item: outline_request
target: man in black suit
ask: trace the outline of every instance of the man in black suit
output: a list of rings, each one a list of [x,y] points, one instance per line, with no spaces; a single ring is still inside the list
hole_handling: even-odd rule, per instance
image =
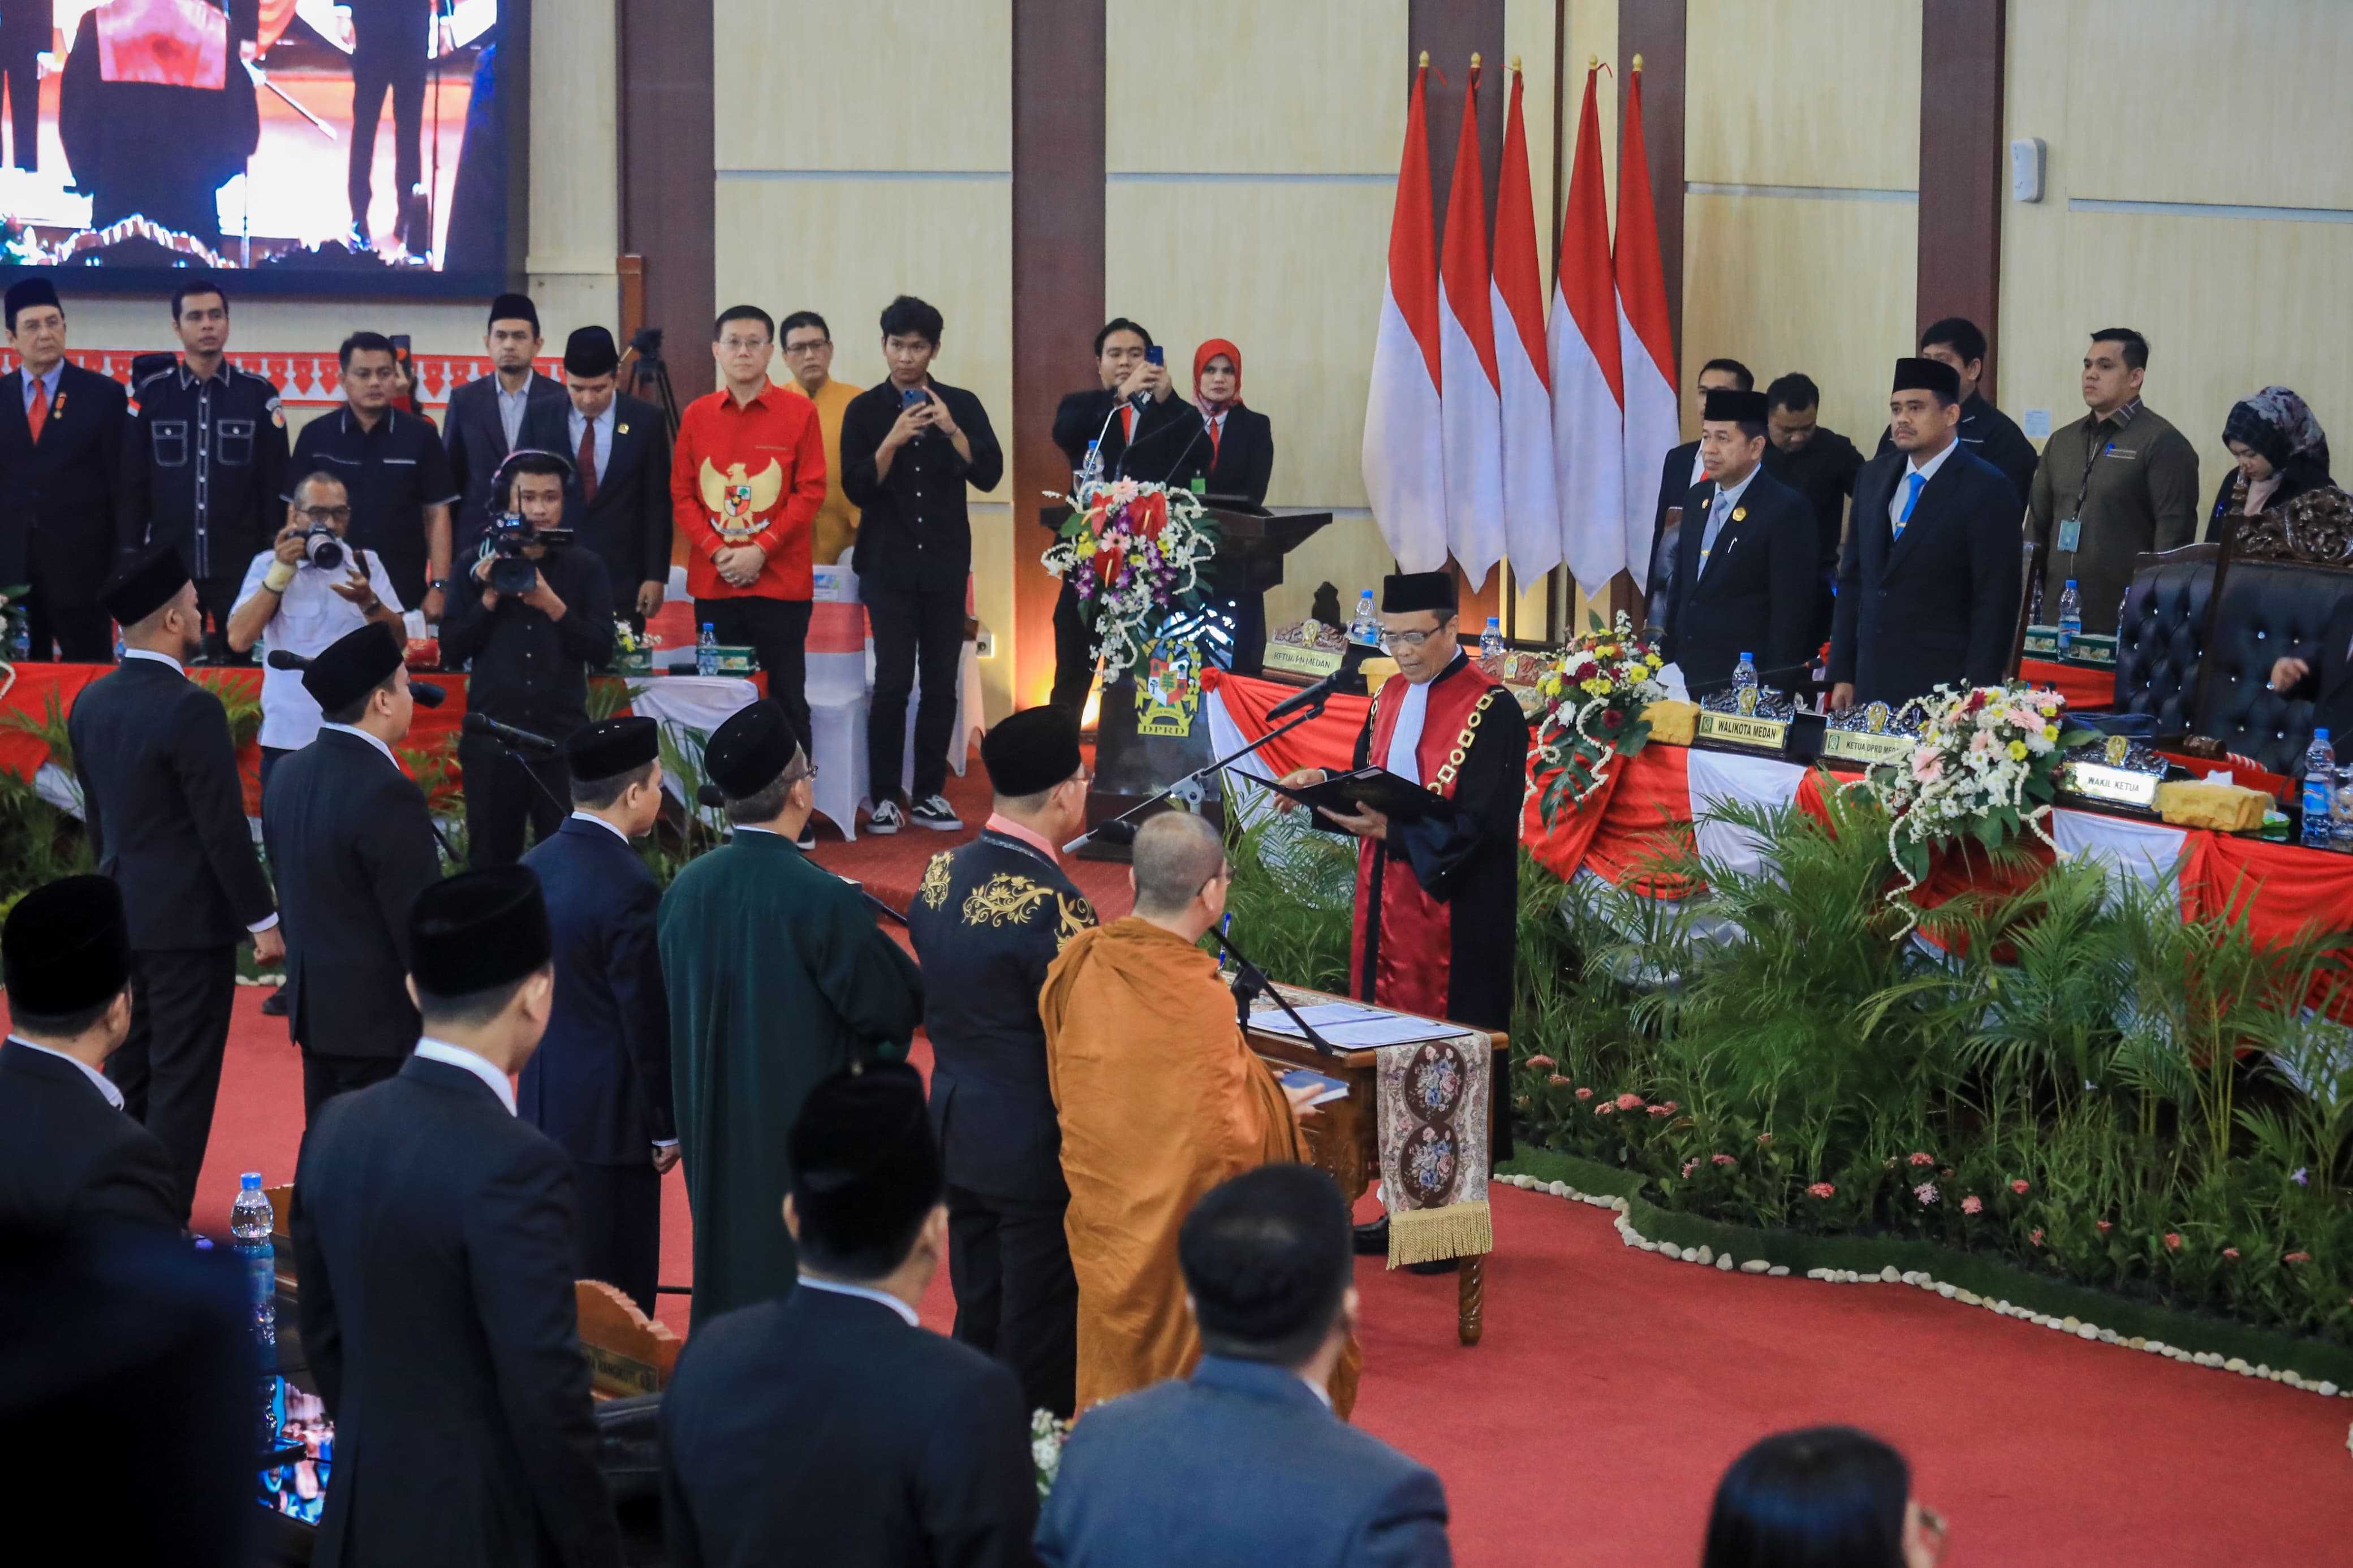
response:
[[[20,357],[19,368],[0,378],[0,590],[29,584],[26,622],[33,658],[102,663],[112,659],[109,618],[98,597],[116,554],[116,515],[129,401],[120,383],[66,360],[67,321],[55,289],[46,277],[16,281],[5,293],[5,312],[9,342]]]
[[[535,846],[522,860],[540,877],[554,941],[556,985],[547,1032],[520,1079],[518,1114],[557,1142],[573,1159],[579,1202],[577,1276],[613,1283],[650,1317],[654,1310],[659,1251],[661,1178],[680,1159],[672,1108],[668,1014],[656,932],[660,888],[630,843],[652,830],[663,806],[659,725],[649,717],[605,720],[575,734],[567,746],[573,813],[559,830]]]
[[[800,1247],[798,1289],[699,1324],[666,1390],[660,1413],[663,1510],[672,1562],[680,1568],[773,1562],[1009,1568],[1029,1563],[1037,1501],[1024,1407],[1013,1373],[969,1347],[922,1330],[915,1309],[946,1245],[941,1158],[928,1125],[920,1075],[902,1062],[837,1073],[814,1088],[789,1131],[792,1184],[783,1213]]]
[[[1350,1340],[1356,1318],[1348,1208],[1329,1178],[1312,1166],[1275,1163],[1230,1179],[1204,1194],[1185,1220],[1178,1239],[1179,1264],[1204,1352],[1188,1380],[1162,1383],[1094,1407],[1074,1428],[1037,1534],[1038,1557],[1050,1568],[1134,1568],[1180,1563],[1204,1568],[1311,1562],[1349,1568],[1442,1568],[1451,1562],[1444,1489],[1432,1471],[1335,1416],[1321,1394]]]
[[[554,990],[550,928],[536,876],[519,866],[463,874],[427,889],[404,923],[423,1037],[398,1075],[326,1106],[304,1141],[290,1226],[301,1277],[301,1336],[328,1415],[339,1426],[335,1469],[320,1526],[317,1562],[346,1568],[432,1563],[440,1568],[618,1568],[621,1557],[609,1494],[596,1466],[588,1368],[576,1335],[572,1163],[558,1146],[517,1119],[510,1078],[526,1065],[548,1023]]]
[[[1768,444],[1762,461],[1766,472],[1798,492],[1806,500],[1817,521],[1816,613],[1809,634],[1811,646],[1818,647],[1828,639],[1831,626],[1836,578],[1848,501],[1863,458],[1847,437],[1819,424],[1820,389],[1809,375],[1793,372],[1776,378],[1767,387]]]
[[[1686,517],[1692,491],[1706,481],[1696,440],[1672,447],[1662,461],[1662,476],[1654,506],[1653,539],[1647,567],[1646,602],[1649,624],[1666,629],[1670,609],[1669,598],[1676,554],[1676,536],[1670,531],[1669,511],[1684,508]],[[1746,365],[1735,359],[1721,358],[1706,361],[1695,378],[1695,388],[1703,400],[1711,392],[1722,390],[1754,391],[1754,376]]]
[[[543,342],[535,304],[527,295],[507,292],[492,300],[483,342],[493,373],[460,385],[451,393],[444,417],[443,437],[452,479],[460,493],[453,532],[455,560],[462,572],[488,522],[493,474],[511,451],[530,444],[520,439],[524,418],[534,405],[560,414],[568,402],[562,384],[537,372],[533,364]]]
[[[999,1359],[1020,1378],[1025,1406],[1071,1415],[1075,1391],[1077,1285],[1063,1224],[1070,1196],[1060,1162],[1060,1126],[1049,1077],[1039,998],[1048,969],[1072,935],[1097,923],[1093,911],[1060,867],[1056,847],[1083,830],[1090,775],[1082,761],[1077,720],[1066,710],[1050,704],[1013,714],[985,735],[981,752],[994,795],[994,812],[977,839],[934,858],[908,913],[910,934],[926,977],[926,1030],[934,1052],[930,1107],[945,1161],[951,1279],[956,1301],[955,1338]],[[1002,898],[1014,912],[1002,920],[976,913],[984,888]]]
[[[356,248],[367,248],[372,239],[369,215],[376,139],[385,96],[389,92],[394,123],[395,235],[411,256],[424,256],[430,248],[429,234],[411,234],[411,223],[424,221],[428,211],[417,190],[422,175],[422,126],[428,63],[436,57],[429,19],[438,11],[430,0],[345,0],[352,28],[352,139],[347,160],[347,192],[353,221],[347,242]]]
[[[1897,706],[1943,685],[1989,685],[2003,679],[2014,644],[2021,588],[2020,511],[2015,494],[1999,469],[1973,454],[1957,438],[1961,400],[1959,374],[1940,359],[1899,359],[1891,396],[1894,449],[1871,460],[1859,474],[1841,573],[1830,668],[1834,711],[1882,700]]]
[[[2029,502],[2041,454],[2015,423],[1979,392],[1989,346],[1983,332],[1968,320],[1953,316],[1935,321],[1920,335],[1920,357],[1943,361],[1957,373],[1962,395],[1957,435],[1965,448],[1998,468],[2015,489],[2021,514]],[[1884,456],[1895,447],[1891,427],[1882,437],[1873,456]]]
[[[1818,545],[1815,518],[1803,498],[1761,468],[1767,440],[1767,396],[1760,393],[1722,390],[1706,394],[1701,427],[1701,454],[1709,482],[1693,490],[1678,539],[1664,654],[1679,665],[1694,695],[1728,685],[1741,657],[1748,656],[1763,684],[1788,690],[1810,673]]]
[[[10,104],[11,163],[16,169],[37,172],[40,102],[38,56],[55,48],[55,0],[12,0],[0,9],[0,79],[5,79]]]
[[[668,485],[672,455],[666,420],[657,406],[617,391],[619,356],[611,333],[600,325],[577,329],[567,341],[564,359],[568,407],[544,398],[526,406],[519,447],[570,455],[575,471],[566,487],[565,512],[583,545],[605,563],[615,605],[638,631],[661,606],[670,575],[672,520]]]
[[[2353,686],[2347,678],[2353,675],[2353,598],[2339,598],[2327,623],[2317,647],[2310,658],[2284,657],[2274,663],[2268,683],[2273,691],[2290,700],[2306,700],[2314,704],[2309,728],[2328,731],[2341,756],[2347,743],[2344,737],[2353,736]]]
[[[147,551],[119,571],[104,593],[105,610],[123,627],[123,665],[83,689],[71,709],[68,733],[97,868],[125,889],[136,984],[131,1035],[108,1068],[132,1113],[160,1139],[173,1158],[182,1221],[187,1218],[208,1140],[235,993],[237,947],[251,934],[259,964],[273,968],[285,955],[270,887],[255,854],[237,759],[221,701],[209,689],[186,678],[183,665],[203,647],[204,610],[176,548],[167,544]]]
[[[121,1093],[100,1069],[130,1032],[133,1010],[129,933],[121,889],[105,877],[87,875],[63,879],[24,894],[0,926],[0,972],[4,972],[12,1033],[0,1047],[0,1231],[17,1233],[81,1232],[94,1226],[130,1226],[176,1237],[185,1215],[166,1151],[154,1135],[124,1111]]]
[[[371,622],[331,644],[303,672],[303,687],[319,703],[324,719],[317,738],[278,765],[263,802],[264,834],[286,927],[290,1033],[302,1049],[306,1120],[312,1124],[328,1098],[393,1077],[417,1041],[417,1016],[406,984],[410,967],[407,914],[419,894],[441,878],[436,835],[425,796],[401,770],[390,746],[406,736],[415,710],[397,640],[386,627]]]
[[[1183,485],[1196,459],[1211,447],[1197,409],[1175,393],[1166,364],[1152,358],[1153,340],[1145,328],[1124,317],[1108,321],[1093,338],[1100,386],[1066,395],[1059,405],[1051,435],[1076,471],[1085,468],[1089,445],[1094,445],[1103,479],[1122,478]],[[1056,673],[1050,700],[1080,715],[1095,676],[1092,638],[1080,616],[1075,589],[1064,582],[1054,612]]]

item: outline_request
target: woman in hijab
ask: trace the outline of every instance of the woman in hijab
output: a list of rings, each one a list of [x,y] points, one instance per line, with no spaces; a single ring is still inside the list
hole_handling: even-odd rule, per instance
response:
[[[1196,404],[1204,421],[1208,461],[1203,465],[1208,496],[1262,507],[1269,485],[1274,453],[1270,419],[1241,405],[1241,360],[1238,347],[1227,340],[1213,339],[1201,343],[1194,357]]]
[[[2327,437],[2300,395],[2284,386],[2270,386],[2232,405],[2224,424],[2223,439],[2236,464],[2225,473],[2215,499],[2205,537],[2219,542],[2232,525],[2228,520],[2279,509],[2304,493],[2332,486]]]

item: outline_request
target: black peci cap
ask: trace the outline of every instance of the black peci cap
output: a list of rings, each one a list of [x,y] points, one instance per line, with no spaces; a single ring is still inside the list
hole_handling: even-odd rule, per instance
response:
[[[346,708],[379,686],[403,663],[404,642],[384,623],[369,623],[344,635],[311,660],[301,678],[304,689],[328,713]]]
[[[985,733],[981,745],[981,758],[995,795],[1009,797],[1029,796],[1050,789],[1080,773],[1082,763],[1078,721],[1064,708],[1050,704],[1016,712]]]
[[[1442,614],[1457,611],[1459,600],[1456,581],[1451,572],[1437,572],[1389,574],[1383,579],[1381,610],[1385,613],[1406,613],[1427,610]]]
[[[1922,357],[1905,357],[1896,362],[1891,391],[1925,390],[1936,395],[1942,402],[1948,404],[1960,401],[1960,382],[1958,371],[1944,361]]]
[[[529,296],[522,293],[508,292],[498,295],[491,303],[488,321],[493,323],[501,320],[522,320],[528,321],[535,336],[540,333],[541,325],[534,302]]]
[[[1769,404],[1767,393],[1725,388],[1710,389],[1704,393],[1702,416],[1704,421],[1765,423],[1768,417]]]
[[[659,726],[653,718],[630,716],[611,718],[594,723],[572,736],[565,744],[568,765],[574,777],[586,783],[618,777],[657,760],[659,749]]]
[[[798,742],[780,703],[762,698],[733,713],[713,731],[705,748],[703,773],[728,799],[742,800],[759,794],[788,769],[798,750]]]
[[[7,329],[13,332],[17,315],[21,310],[39,306],[49,306],[62,310],[61,301],[51,280],[45,276],[22,279],[10,286],[5,294],[5,314]]]
[[[17,901],[0,928],[0,973],[13,1013],[37,1016],[62,1017],[103,1004],[121,993],[130,977],[130,952],[123,898],[116,882],[103,876],[81,875],[65,878],[28,891]]]
[[[567,376],[591,378],[613,374],[619,365],[619,354],[612,334],[605,327],[593,325],[576,329],[568,336],[563,358],[563,364]]]
[[[109,616],[121,626],[131,627],[165,606],[192,581],[176,547],[168,543],[153,546],[117,567],[100,591],[100,600]]]
[[[420,993],[441,998],[460,997],[519,981],[550,963],[553,954],[552,935],[539,878],[529,867],[515,865],[467,872],[434,883],[417,896],[409,921],[411,973]]]

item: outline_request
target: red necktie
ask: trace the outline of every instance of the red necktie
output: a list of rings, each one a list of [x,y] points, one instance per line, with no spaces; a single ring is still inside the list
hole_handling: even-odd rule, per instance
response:
[[[598,484],[595,458],[595,430],[593,422],[584,422],[584,430],[577,457],[577,476],[584,503],[594,501]]]
[[[43,431],[48,413],[49,404],[46,382],[37,380],[34,384],[34,396],[26,415],[32,441],[37,445]]]
[[[1136,416],[1136,410],[1132,403],[1123,402],[1121,410],[1122,416],[1124,442],[1133,444]]]
[[[1208,420],[1208,426],[1212,446],[1212,463],[1213,468],[1217,462],[1221,437],[1222,417],[1218,417]]]

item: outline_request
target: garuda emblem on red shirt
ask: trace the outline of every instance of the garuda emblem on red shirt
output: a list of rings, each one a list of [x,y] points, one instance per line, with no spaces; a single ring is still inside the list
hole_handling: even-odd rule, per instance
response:
[[[732,463],[723,476],[709,458],[703,460],[700,479],[700,492],[714,529],[731,541],[752,539],[769,526],[768,513],[783,491],[784,473],[775,458],[758,473],[747,476],[744,463]]]

